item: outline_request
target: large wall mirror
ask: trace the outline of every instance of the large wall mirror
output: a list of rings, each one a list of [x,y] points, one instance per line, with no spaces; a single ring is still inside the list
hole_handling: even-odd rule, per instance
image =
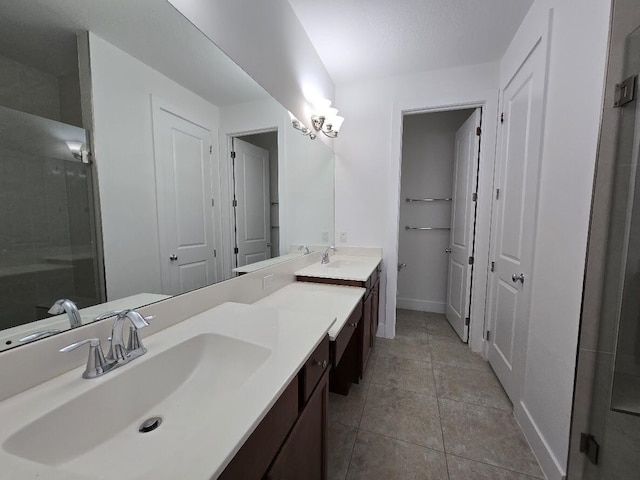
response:
[[[136,307],[219,282],[252,269],[298,255],[298,245],[322,246],[332,244],[334,236],[334,154],[319,138],[313,141],[291,128],[287,111],[165,0],[88,2],[81,0],[0,0],[0,225],[0,350],[17,346],[93,320],[103,312]],[[73,309],[63,299],[74,301],[80,312],[75,318],[65,312]]]

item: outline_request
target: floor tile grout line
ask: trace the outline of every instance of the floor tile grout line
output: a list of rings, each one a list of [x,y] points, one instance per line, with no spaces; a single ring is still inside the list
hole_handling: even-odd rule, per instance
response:
[[[446,454],[445,450],[439,450],[435,448],[412,442],[394,437],[369,430],[365,428],[359,428],[357,432],[361,431],[391,440],[400,442],[405,444],[414,446],[422,448],[439,453]]]
[[[438,398],[441,399],[458,403],[466,405],[471,405],[475,406],[489,409],[504,413],[506,412],[510,413],[514,416],[513,410],[513,406],[510,410],[480,404],[451,398],[442,395],[438,395]]]
[[[544,480],[544,477],[538,477],[534,475],[511,468],[500,465],[489,463],[485,461],[475,459],[463,456],[464,455],[450,453],[446,453],[446,455],[460,458],[466,460],[492,467],[510,472],[515,473],[529,477],[532,479]]]
[[[444,431],[441,412],[440,409],[440,399],[438,393],[438,389],[437,384],[435,378],[435,374],[431,348],[430,348],[431,370],[435,390],[436,394],[436,401],[438,412],[438,417],[440,425],[440,432],[444,453],[446,470],[447,472],[447,479],[449,479],[450,475],[447,456],[447,449],[444,436]]]
[[[502,408],[483,404],[469,401],[452,398],[449,396],[437,393],[437,397],[444,400],[457,402],[458,403],[462,403],[468,405],[482,407],[497,410],[502,412],[506,412],[513,413],[513,407],[508,408]],[[436,392],[437,390],[437,384],[436,386]]]

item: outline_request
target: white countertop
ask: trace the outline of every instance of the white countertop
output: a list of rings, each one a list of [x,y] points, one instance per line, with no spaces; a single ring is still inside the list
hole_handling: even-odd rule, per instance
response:
[[[382,259],[377,256],[367,256],[345,255],[336,254],[330,256],[330,264],[323,265],[319,262],[304,268],[295,272],[295,276],[303,276],[344,280],[366,281],[374,271]]]
[[[178,478],[201,479],[217,478],[266,414],[335,322],[331,316],[306,312],[302,322],[300,312],[244,304],[226,303],[143,339],[149,353],[132,362],[97,379],[87,380],[80,377],[85,367],[77,368],[0,403],[0,445],[4,445],[7,439],[31,422],[81,397],[102,384],[107,388],[119,376],[177,345],[201,334],[213,333],[261,346],[270,351],[268,357],[246,381],[203,407],[189,408],[189,404],[175,406],[175,398],[171,407],[180,418],[171,422],[168,417],[154,434],[142,436],[137,432],[137,423],[118,433],[119,437],[107,439],[71,462],[50,466],[13,455],[0,447],[0,478],[13,479],[45,478],[49,480],[98,479],[173,479]],[[171,395],[152,408],[152,414],[162,415],[173,399]],[[65,432],[51,432],[51,442],[64,442]],[[111,404],[99,401],[95,406],[97,416]],[[135,391],[121,392],[129,397],[126,401],[137,402]],[[128,449],[118,442],[117,438],[125,438]],[[141,448],[131,449],[131,442],[137,443]],[[90,430],[93,425],[87,424],[79,426]],[[139,421],[148,418],[146,413]]]
[[[267,306],[282,309],[288,309],[306,312],[312,312],[330,316],[337,320],[328,332],[331,340],[335,340],[349,317],[361,300],[366,290],[360,287],[355,287],[317,284],[305,282],[295,282],[258,301],[253,305]]]
[[[238,273],[249,273],[286,261],[302,256],[302,253],[291,253],[257,262],[256,262],[235,268],[231,271]]]

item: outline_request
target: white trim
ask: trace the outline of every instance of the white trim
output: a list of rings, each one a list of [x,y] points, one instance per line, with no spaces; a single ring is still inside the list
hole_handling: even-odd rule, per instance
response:
[[[402,150],[402,137],[403,115],[415,113],[430,113],[451,110],[475,108],[482,107],[482,129],[478,191],[478,203],[475,262],[471,312],[471,322],[469,328],[469,345],[472,350],[478,352],[483,351],[484,343],[485,300],[487,293],[487,279],[489,264],[489,237],[490,233],[493,183],[493,170],[495,159],[498,101],[498,89],[490,89],[479,92],[465,92],[452,98],[443,98],[436,104],[419,105],[398,102],[392,105],[392,117],[391,146],[389,170],[389,183],[397,187],[390,191],[387,216],[388,236],[385,244],[390,246],[386,265],[398,265],[398,239]],[[386,277],[386,317],[384,327],[384,336],[392,339],[395,335],[395,313],[397,302],[397,270],[388,267]]]
[[[430,312],[444,314],[446,309],[446,303],[444,302],[431,301],[427,300],[403,298],[397,297],[396,308],[411,310],[415,311]]]
[[[544,475],[547,480],[563,480],[567,477],[565,470],[561,463],[554,454],[541,431],[533,419],[525,404],[521,401],[514,406],[514,415],[526,439],[530,445]]]

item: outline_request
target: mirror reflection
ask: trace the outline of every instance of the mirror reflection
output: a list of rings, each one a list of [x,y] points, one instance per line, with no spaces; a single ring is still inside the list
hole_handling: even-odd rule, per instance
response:
[[[0,349],[10,348],[91,321],[104,312],[137,307],[224,280],[300,254],[298,245],[330,245],[334,236],[334,159],[332,150],[319,139],[313,141],[291,128],[287,111],[271,97],[165,0],[90,2],[75,0],[1,1],[0,34],[0,205]]]

